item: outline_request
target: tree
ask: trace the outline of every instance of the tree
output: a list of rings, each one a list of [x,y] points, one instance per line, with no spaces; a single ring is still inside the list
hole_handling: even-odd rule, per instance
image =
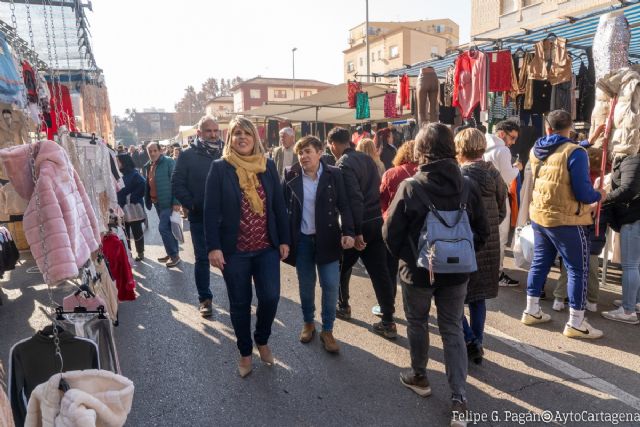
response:
[[[205,105],[202,99],[202,95],[198,96],[193,86],[188,86],[185,90],[182,100],[175,104],[175,108],[180,123],[185,123],[193,124],[198,118],[204,114]]]
[[[115,127],[114,131],[114,135],[116,140],[118,144],[122,144],[126,146],[133,145],[137,144],[137,138],[135,134],[131,131],[130,127],[132,123],[128,119],[128,117],[121,118],[114,116]],[[129,109],[125,111],[129,117]]]
[[[220,88],[217,79],[213,78],[209,78],[202,84],[201,91],[202,95],[203,93],[203,98],[205,102],[220,95]]]

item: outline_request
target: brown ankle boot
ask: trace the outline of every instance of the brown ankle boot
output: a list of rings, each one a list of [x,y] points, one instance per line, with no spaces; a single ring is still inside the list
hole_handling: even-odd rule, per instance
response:
[[[339,346],[333,335],[331,331],[322,331],[320,334],[320,339],[322,343],[325,350],[330,353],[339,353]]]
[[[315,324],[313,323],[305,323],[299,337],[300,341],[300,342],[305,344],[310,342],[312,340],[315,333]]]

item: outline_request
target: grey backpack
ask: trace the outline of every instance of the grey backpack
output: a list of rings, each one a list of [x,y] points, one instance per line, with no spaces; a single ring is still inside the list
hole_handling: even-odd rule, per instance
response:
[[[477,267],[473,236],[467,212],[467,204],[469,192],[469,183],[465,177],[463,185],[463,190],[459,209],[450,211],[437,210],[424,191],[415,191],[414,193],[428,209],[427,215],[419,237],[417,249],[410,238],[411,245],[416,253],[418,266],[429,270],[431,283],[434,281],[434,274],[471,273],[477,271]]]

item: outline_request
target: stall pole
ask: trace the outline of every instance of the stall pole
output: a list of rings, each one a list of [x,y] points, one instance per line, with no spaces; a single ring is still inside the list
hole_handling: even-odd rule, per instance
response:
[[[610,111],[606,123],[604,139],[602,150],[603,150],[601,164],[599,188],[601,191],[604,186],[604,177],[608,160],[607,162],[609,139],[610,141],[613,125],[613,121],[614,113],[618,100],[617,94],[610,102]],[[596,236],[600,236],[600,219],[602,203],[602,199],[597,204],[596,223]]]

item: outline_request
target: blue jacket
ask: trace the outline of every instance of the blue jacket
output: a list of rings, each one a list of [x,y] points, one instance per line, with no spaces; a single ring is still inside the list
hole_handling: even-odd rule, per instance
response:
[[[205,185],[210,168],[214,160],[220,158],[220,152],[213,154],[196,144],[192,144],[190,148],[185,151],[181,154],[176,162],[172,177],[172,185],[173,193],[180,203],[189,210],[189,221],[200,223],[203,221],[203,214],[205,194]]]
[[[144,204],[144,199],[146,187],[146,179],[136,170],[134,169],[123,175],[124,187],[117,193],[118,203],[122,208],[127,204],[127,196],[130,196],[130,202],[134,204]]]
[[[235,168],[222,158],[213,162],[206,183],[204,206],[204,222],[207,246],[207,252],[214,250],[222,250],[224,255],[233,254],[236,250],[241,214],[241,205],[242,195]],[[272,160],[268,158],[266,171],[258,175],[264,189],[266,197],[266,209],[268,233],[272,244],[276,249],[282,244],[291,244],[288,219],[285,205],[283,192],[275,164]]]
[[[171,208],[174,205],[179,205],[178,201],[173,194],[171,186],[171,178],[175,164],[175,160],[163,155],[158,160],[158,164],[155,173],[157,196],[157,200],[155,204],[159,210],[163,210]],[[145,202],[147,209],[151,210],[152,204],[150,193],[149,176],[148,176],[151,163],[149,160],[144,167],[144,174],[147,181],[145,193]]]

